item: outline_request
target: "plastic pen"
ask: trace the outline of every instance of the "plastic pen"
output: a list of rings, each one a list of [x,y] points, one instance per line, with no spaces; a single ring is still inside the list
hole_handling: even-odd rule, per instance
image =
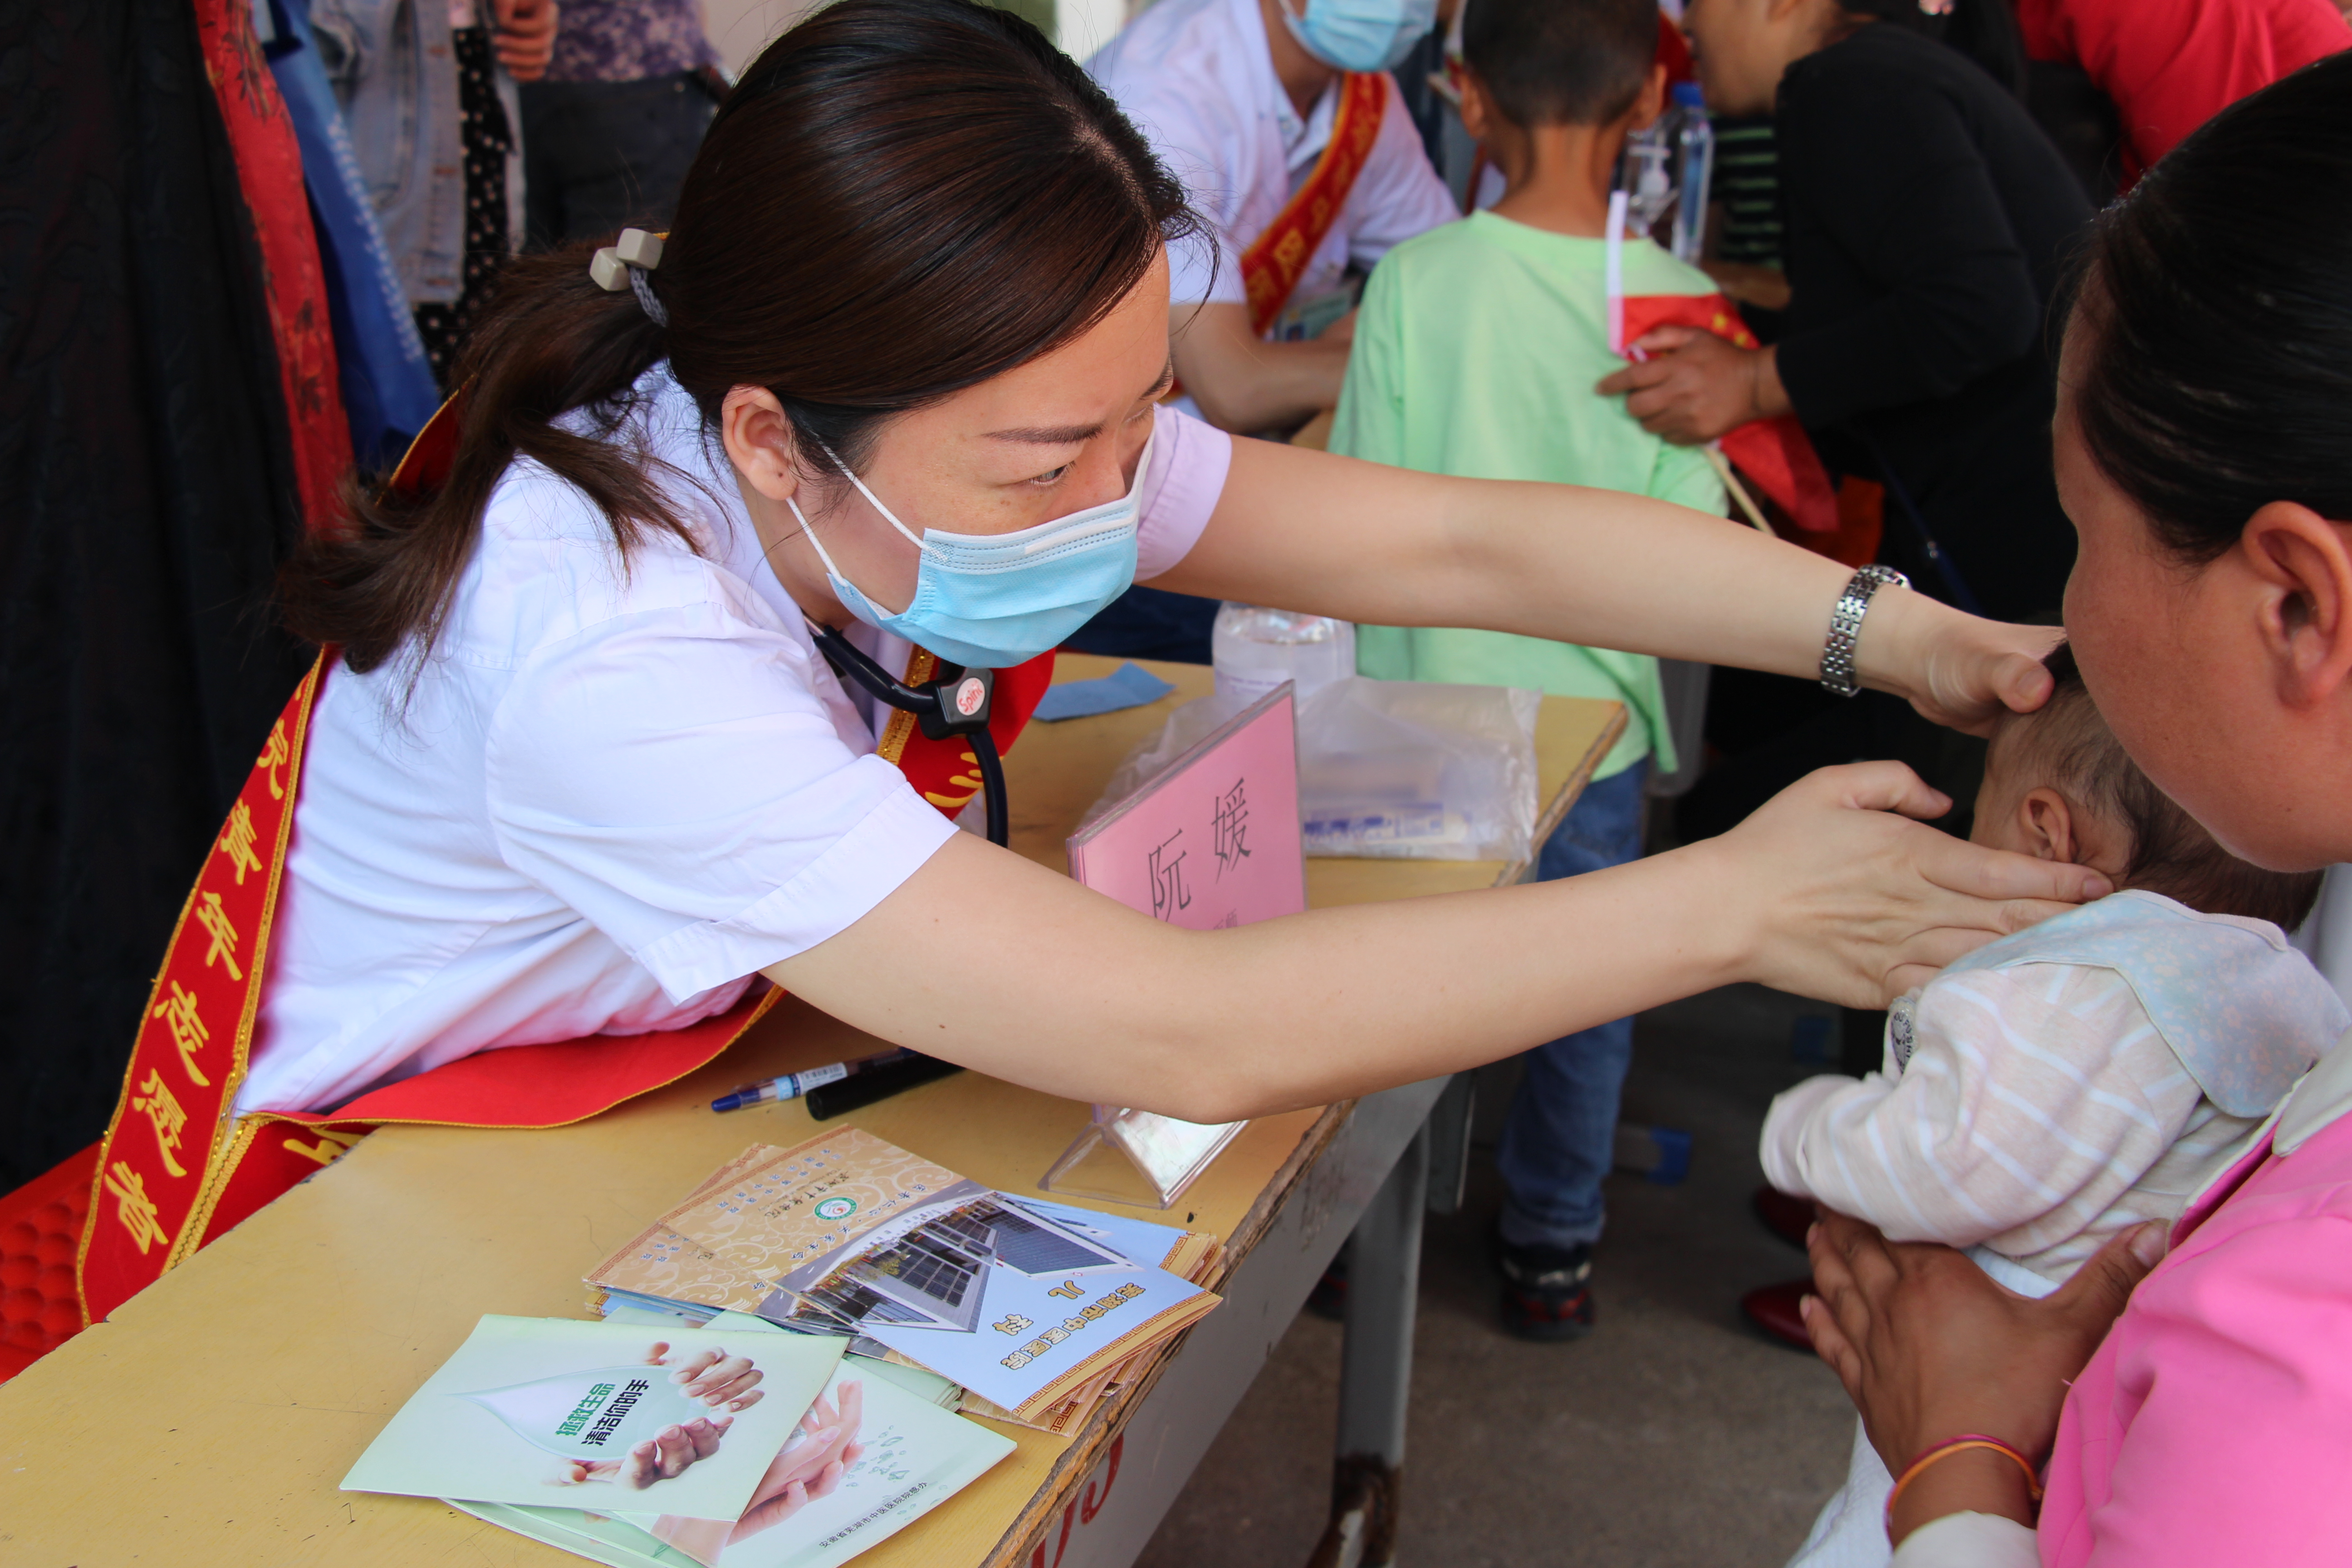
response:
[[[909,1051],[898,1060],[883,1063],[848,1081],[818,1086],[807,1094],[804,1104],[812,1120],[823,1121],[865,1107],[904,1091],[963,1070],[955,1064]]]
[[[745,1085],[710,1102],[712,1110],[721,1112],[798,1098],[813,1089],[838,1081],[866,1070],[905,1058],[913,1053],[901,1047],[866,1058],[815,1068]]]

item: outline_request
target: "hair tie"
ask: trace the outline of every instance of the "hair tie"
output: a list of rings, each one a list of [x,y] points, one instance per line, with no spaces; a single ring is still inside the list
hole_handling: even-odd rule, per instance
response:
[[[614,245],[599,248],[591,259],[591,279],[605,290],[617,292],[625,288],[634,292],[645,314],[657,325],[666,329],[669,324],[667,311],[655,293],[646,274],[657,268],[663,252],[664,237],[636,228],[623,229]]]

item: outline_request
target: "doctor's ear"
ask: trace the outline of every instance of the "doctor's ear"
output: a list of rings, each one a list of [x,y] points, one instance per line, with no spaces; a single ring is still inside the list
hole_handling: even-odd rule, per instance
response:
[[[722,404],[719,419],[721,439],[730,461],[753,490],[769,500],[781,502],[795,494],[801,483],[795,431],[778,397],[765,387],[740,384],[730,391]]]

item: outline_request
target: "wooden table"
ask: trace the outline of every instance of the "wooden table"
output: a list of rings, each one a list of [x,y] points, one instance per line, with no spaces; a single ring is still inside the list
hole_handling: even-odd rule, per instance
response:
[[[0,1390],[0,1563],[28,1568],[280,1563],[551,1565],[578,1561],[428,1500],[337,1491],[358,1452],[484,1313],[585,1316],[581,1274],[721,1162],[752,1142],[790,1144],[814,1129],[797,1102],[715,1117],[706,1103],[739,1082],[877,1049],[869,1037],[789,1000],[716,1064],[590,1122],[528,1132],[387,1127]],[[1360,1262],[1349,1360],[1373,1366],[1358,1404],[1402,1438],[1395,1327],[1400,1296],[1409,1356],[1410,1274],[1400,1226],[1416,1242],[1425,1178],[1405,1181],[1428,1164],[1423,1122],[1445,1079],[1255,1121],[1167,1217],[1226,1238],[1222,1307],[1066,1437],[1006,1426],[1018,1451],[957,1498],[859,1560],[862,1568],[1127,1563],[1134,1558],[1342,1239],[1373,1214],[1373,1281]],[[1025,1193],[1087,1121],[1087,1108],[967,1072],[856,1113],[856,1123],[989,1184]],[[1209,682],[1205,668],[1153,666],[1178,691],[1146,709],[1031,728],[1007,762],[1016,849],[1061,869],[1063,837],[1129,748]],[[1309,901],[1332,905],[1516,881],[1527,868],[1489,863],[1309,861]],[[1625,722],[1618,704],[1546,700],[1538,742],[1547,826],[1557,820]],[[1066,656],[1060,679],[1107,673],[1113,661]]]

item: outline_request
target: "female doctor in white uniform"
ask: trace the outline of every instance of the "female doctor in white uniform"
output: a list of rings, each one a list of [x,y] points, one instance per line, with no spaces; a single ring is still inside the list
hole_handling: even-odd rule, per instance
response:
[[[873,713],[836,684],[804,622],[911,639],[954,662],[1003,668],[1049,648],[1131,581],[1389,625],[1471,626],[1797,674],[1815,673],[1847,572],[1822,558],[1673,506],[1613,493],[1423,476],[1223,435],[1168,409],[1168,238],[1189,226],[1181,191],[1097,88],[1024,22],[966,0],[842,0],[776,40],[719,110],[656,267],[600,288],[584,251],[525,260],[469,353],[470,391],[452,476],[429,500],[364,504],[351,536],[311,544],[287,577],[292,624],[344,652],[316,709],[247,1109],[319,1109],[475,1050],[676,1026],[724,1009],[760,974],[878,1037],[1055,1094],[1220,1121],[1471,1066],[1701,989],[1740,979],[1873,1005],[1968,949],[2100,889],[2088,872],[1978,849],[1908,820],[1945,804],[1894,763],[1835,769],[1801,783],[1727,837],[1569,882],[1307,914],[1214,933],[1172,930],[950,826],[875,752]],[[1963,726],[2042,700],[2041,633],[1976,621],[1894,586],[1871,600],[1853,657],[1860,679]]]

